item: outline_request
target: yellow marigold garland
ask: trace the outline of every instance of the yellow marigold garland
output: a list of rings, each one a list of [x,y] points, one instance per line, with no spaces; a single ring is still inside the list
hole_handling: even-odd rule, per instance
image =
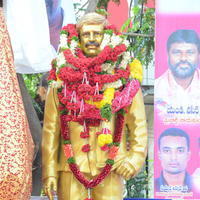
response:
[[[141,62],[137,59],[135,59],[129,64],[130,66],[130,72],[131,78],[133,78],[139,80],[140,82],[141,83],[143,79],[143,70]]]
[[[100,109],[105,105],[107,104],[112,105],[112,101],[114,98],[115,89],[113,88],[108,88],[104,91],[103,98],[101,101],[95,102],[91,100],[85,102],[92,105],[94,105],[98,108]]]

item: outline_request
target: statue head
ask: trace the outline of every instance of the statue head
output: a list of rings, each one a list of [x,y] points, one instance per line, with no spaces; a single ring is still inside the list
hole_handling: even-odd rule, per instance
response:
[[[77,28],[79,35],[81,48],[86,56],[93,57],[99,54],[100,50],[100,46],[103,39],[103,31],[105,26],[108,25],[108,22],[105,17],[99,14],[95,13],[89,13],[87,14],[81,18],[77,24]]]

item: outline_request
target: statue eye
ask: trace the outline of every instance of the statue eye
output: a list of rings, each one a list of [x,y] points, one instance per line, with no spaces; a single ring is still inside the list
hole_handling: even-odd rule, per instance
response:
[[[89,37],[90,35],[90,33],[88,32],[84,32],[86,33],[82,33],[82,37]]]

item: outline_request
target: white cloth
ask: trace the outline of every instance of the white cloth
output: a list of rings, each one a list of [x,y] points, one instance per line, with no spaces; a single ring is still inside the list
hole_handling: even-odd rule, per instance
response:
[[[50,70],[50,64],[52,60],[56,55],[56,51],[50,43],[49,29],[48,24],[48,20],[46,11],[45,0],[4,0],[4,10],[7,22],[8,30],[11,40],[14,56],[14,61],[17,72],[23,74],[38,73],[45,72]],[[73,8],[73,4],[72,0],[63,0],[63,3],[65,15],[64,20],[64,24],[69,23],[75,23],[75,17]]]
[[[64,15],[63,26],[68,24],[71,23],[76,23],[75,15],[74,11],[73,0],[61,0],[61,7],[62,7],[64,11]]]

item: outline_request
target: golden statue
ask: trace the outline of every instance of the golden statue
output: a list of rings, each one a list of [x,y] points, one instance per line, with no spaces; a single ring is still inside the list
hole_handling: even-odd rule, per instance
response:
[[[77,25],[70,24],[62,28],[58,57],[52,61],[52,69],[50,72],[50,78],[52,82],[47,95],[43,133],[42,150],[43,185],[45,194],[52,200],[55,191],[58,195],[59,200],[118,200],[122,199],[123,187],[123,178],[128,179],[137,174],[141,168],[145,160],[147,143],[147,136],[146,123],[143,99],[139,81],[141,81],[141,67],[140,62],[135,59],[131,58],[127,48],[129,44],[123,35],[119,33],[113,26],[109,25],[105,17],[96,13],[89,13],[80,19]]]

